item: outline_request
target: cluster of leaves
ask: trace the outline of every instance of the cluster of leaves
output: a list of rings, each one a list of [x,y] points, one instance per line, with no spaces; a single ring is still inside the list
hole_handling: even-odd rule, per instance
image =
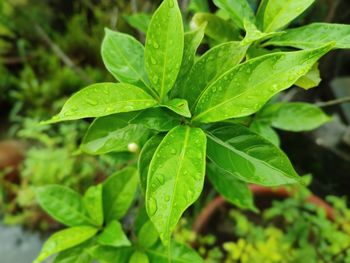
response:
[[[236,205],[254,210],[251,194],[248,189],[247,182],[268,186],[297,183],[300,179],[286,155],[273,143],[241,124],[241,119],[257,113],[253,122],[284,129],[308,130],[320,125],[328,119],[323,112],[314,106],[295,104],[275,104],[270,107],[262,108],[273,96],[297,83],[304,88],[309,88],[314,79],[308,75],[314,74],[316,62],[325,54],[335,48],[349,48],[349,26],[317,24],[297,29],[302,37],[296,37],[293,30],[280,31],[315,1],[263,1],[256,15],[246,1],[217,0],[213,2],[231,17],[230,24],[234,25],[229,35],[238,40],[224,39],[196,60],[196,52],[205,34],[210,36],[213,28],[221,28],[206,20],[194,30],[185,33],[181,13],[176,0],[164,0],[152,17],[148,27],[145,46],[129,35],[107,29],[105,38],[102,44],[102,57],[106,67],[120,83],[100,83],[91,85],[81,90],[68,99],[60,112],[45,124],[96,117],[88,130],[81,145],[81,151],[95,155],[124,151],[144,142],[145,136],[149,139],[143,146],[138,159],[138,169],[140,185],[145,198],[146,211],[164,246],[171,248],[170,241],[171,235],[184,211],[197,200],[202,191],[206,171],[211,182],[223,196]],[[301,128],[282,118],[286,112],[301,120],[307,119],[309,123]],[[244,38],[235,33],[235,29],[245,30]],[[279,46],[280,50],[266,50],[266,46]],[[303,49],[294,52],[291,48]],[[174,257],[170,248],[169,257]],[[210,16],[215,22],[217,17]],[[95,235],[96,229],[89,236]]]

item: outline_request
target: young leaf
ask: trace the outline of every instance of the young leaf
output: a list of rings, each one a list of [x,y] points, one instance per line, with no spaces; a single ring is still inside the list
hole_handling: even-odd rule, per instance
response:
[[[137,115],[134,113],[124,113],[120,114],[116,114],[108,116],[96,118],[90,126],[83,139],[82,143],[80,147],[83,152],[96,155],[102,154],[110,152],[118,152],[127,151],[129,143],[138,143],[144,138],[147,133],[147,129],[141,125],[133,124],[128,124],[129,120],[135,117]]]
[[[137,13],[135,14],[129,15],[125,15],[124,17],[128,24],[140,31],[140,32],[145,33],[146,33],[151,20],[151,16],[149,14],[145,13]],[[142,62],[143,64],[143,61]]]
[[[144,193],[146,193],[147,181],[147,177],[150,163],[156,150],[160,143],[163,139],[164,136],[157,134],[147,141],[143,147],[139,156],[138,164],[138,168],[140,176],[140,180],[141,188],[142,189]]]
[[[103,223],[103,214],[102,193],[102,185],[100,184],[96,186],[91,186],[85,193],[83,199],[84,204],[89,216],[94,222],[97,226],[101,226]]]
[[[58,254],[55,258],[53,262],[54,263],[77,263],[75,262],[84,263],[91,263],[92,259],[91,255],[87,252],[88,247],[91,243],[89,241],[82,243],[79,245],[63,251]]]
[[[271,32],[276,31],[282,28],[287,25],[293,20],[301,14],[316,1],[314,0],[269,0],[263,4],[263,8],[260,8],[257,16],[263,17],[262,26],[264,32]],[[260,14],[261,11],[264,14]]]
[[[183,55],[182,62],[179,73],[174,86],[171,92],[172,96],[172,97],[176,97],[177,93],[177,90],[183,85],[187,75],[189,71],[193,65],[195,58],[196,52],[204,36],[204,33],[205,25],[203,25],[192,31],[184,33],[184,50]]]
[[[170,259],[172,263],[183,263],[187,262],[196,263],[203,263],[203,261],[199,255],[192,249],[184,245],[178,243],[172,242],[170,245],[170,254],[169,252],[169,248],[165,247],[160,244],[157,245],[147,249],[146,250],[147,255],[149,256],[150,262],[163,263],[168,263],[169,261],[169,253],[171,258],[172,259]]]
[[[270,123],[268,123],[261,121],[257,120],[253,121],[250,126],[249,129],[258,134],[272,143],[276,146],[279,147],[280,145],[280,140],[278,135],[274,129],[272,127],[271,129]]]
[[[181,121],[180,116],[177,115],[171,111],[167,109],[159,107],[155,108],[147,109],[143,111],[142,111],[134,118],[128,123],[132,124],[136,124],[141,125],[149,129],[159,131],[168,131],[175,127],[179,125]]]
[[[237,26],[242,29],[244,28],[244,23],[243,25],[244,20],[246,20],[254,24],[255,22],[255,17],[254,13],[247,0],[214,0],[214,4],[220,8],[226,11]]]
[[[295,85],[304,89],[307,90],[311,88],[317,87],[320,83],[321,81],[320,72],[318,69],[318,63],[315,63],[315,64],[309,72],[305,75],[298,79]]]
[[[334,48],[345,49],[350,47],[350,25],[339,24],[317,23],[313,23],[308,25],[292,29],[286,30],[284,34],[275,37],[269,40],[265,45],[285,46],[298,48],[303,49],[316,48],[332,41],[336,42]]]
[[[148,256],[143,252],[139,251],[135,251],[131,257],[129,261],[129,263],[148,263],[150,262]]]
[[[147,181],[146,200],[146,206],[147,212],[151,220],[158,231],[161,239],[164,244],[168,243],[170,236],[182,214],[199,196],[202,190],[204,180],[205,164],[206,136],[201,129],[184,126],[178,126],[170,131],[164,138],[158,147],[152,159],[149,169]]]
[[[232,25],[232,23],[223,19],[216,15],[208,13],[196,13],[193,17],[191,23],[192,27],[205,27],[205,34],[210,38],[214,40],[219,43],[235,40],[239,40],[240,34],[239,29]]]
[[[208,136],[208,144],[207,155],[215,164],[239,179],[246,182],[267,186],[275,186],[299,182],[299,178],[288,158],[280,149],[265,139],[246,128],[240,125],[234,124],[227,125],[213,130]]]
[[[99,263],[109,263],[113,262],[120,263],[129,262],[129,260],[134,250],[133,248],[129,247],[118,247],[118,248],[107,246],[101,246],[97,245],[97,246],[92,247],[89,251],[93,258],[98,260]]]
[[[136,169],[132,167],[128,167],[110,176],[103,184],[103,204],[105,220],[108,223],[114,220],[118,220],[123,217],[129,208],[134,198],[137,186],[138,180],[138,175]]]
[[[130,246],[131,244],[124,232],[121,225],[118,221],[114,220],[108,224],[99,236],[98,239],[98,243],[102,245],[110,246],[115,247]]]
[[[66,187],[58,185],[49,185],[37,189],[36,194],[39,203],[42,208],[52,217],[56,220],[68,226],[75,226],[87,224],[93,224],[92,220],[87,216],[87,211],[86,211],[82,197],[76,192]]]
[[[165,107],[182,116],[189,118],[191,117],[191,113],[188,107],[188,103],[187,101],[183,99],[176,98],[166,102],[162,105],[161,106]]]
[[[245,20],[244,23],[244,28],[246,32],[245,38],[242,41],[242,45],[249,45],[254,42],[257,41],[262,41],[277,35],[281,35],[281,32],[276,32],[264,33],[259,30],[258,29],[255,25],[250,22]]]
[[[138,244],[143,248],[149,248],[153,246],[157,241],[159,239],[159,235],[156,229],[153,224],[149,219],[142,227],[139,232],[138,235]]]
[[[235,118],[247,116],[256,112],[272,97],[279,92],[288,88],[294,84],[298,79],[309,71],[319,58],[332,49],[333,45],[332,43],[320,48],[293,52],[280,52],[250,60],[234,68],[227,72],[210,85],[202,94],[196,106],[193,121],[198,121],[206,123],[221,121],[231,118]]]
[[[161,99],[163,99],[173,86],[177,78],[182,60],[184,44],[184,39],[183,24],[181,14],[177,0],[164,0],[153,16],[148,29],[145,48],[145,64],[148,75],[154,88],[158,93]]]
[[[213,185],[216,190],[227,200],[234,205],[236,205],[241,208],[246,208],[255,211],[257,210],[254,205],[253,195],[252,194],[246,183],[239,180],[234,176],[230,173],[222,169],[215,165],[212,164],[207,166],[207,174],[209,179]]]
[[[100,117],[110,115],[115,113],[128,112],[149,108],[157,104],[155,100],[143,90],[133,85],[120,83],[99,83],[88,86],[76,93],[66,101],[60,113],[44,123],[54,123],[58,122],[93,117]]]
[[[187,99],[190,106],[193,107],[201,93],[205,90],[207,86],[214,82],[220,76],[230,69],[234,67],[244,58],[247,48],[248,47],[242,46],[240,42],[228,42],[219,45],[213,48],[208,51],[200,58],[196,62],[188,74],[187,80],[183,86],[180,92],[180,97]]]
[[[105,29],[105,36],[102,43],[101,50],[102,58],[105,65],[109,72],[120,82],[132,84],[143,87],[147,92],[155,94],[149,87],[150,85],[144,65],[144,49],[143,45],[130,35],[117,32],[107,29]]]
[[[50,256],[54,254],[75,246],[87,240],[92,237],[97,233],[98,229],[92,227],[86,226],[79,226],[70,228],[57,232],[50,237],[44,244],[40,253],[34,263],[38,263],[43,261]]]
[[[292,103],[277,103],[266,107],[261,114],[261,117],[264,118],[269,119],[273,127],[283,130],[296,132],[312,130],[322,125],[332,119],[328,116],[318,107],[308,103],[294,102]]]

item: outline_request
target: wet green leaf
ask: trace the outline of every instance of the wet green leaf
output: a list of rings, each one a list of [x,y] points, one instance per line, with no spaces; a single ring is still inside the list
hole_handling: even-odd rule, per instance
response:
[[[231,19],[233,20],[236,25],[242,29],[244,28],[244,27],[243,23],[245,19],[252,23],[255,23],[255,16],[253,11],[251,7],[247,1],[245,0],[214,0],[214,4],[220,8],[224,10],[229,14]]]
[[[240,34],[239,29],[234,26],[230,21],[225,20],[216,15],[209,13],[197,13],[192,17],[191,25],[197,27],[205,27],[205,34],[210,38],[214,40],[219,43],[235,40],[239,40]]]
[[[188,106],[188,102],[184,99],[182,99],[176,98],[166,102],[162,105],[161,106],[165,107],[182,116],[189,118],[191,117],[191,113]]]
[[[139,169],[141,187],[144,193],[146,193],[147,181],[148,172],[150,163],[156,150],[160,143],[163,139],[164,136],[157,134],[147,141],[145,145],[143,147],[139,156],[138,165],[138,171]]]
[[[137,169],[132,167],[128,167],[110,176],[103,184],[103,204],[105,220],[107,223],[114,220],[118,220],[123,217],[129,208],[134,198],[137,186],[138,180],[138,176]]]
[[[150,262],[148,257],[146,253],[139,251],[135,251],[131,257],[129,263],[148,263]]]
[[[118,113],[135,111],[152,107],[158,103],[142,89],[129,84],[119,83],[99,83],[88,86],[76,93],[67,100],[60,113],[44,123],[54,123],[62,121],[74,120],[78,119],[94,117],[100,117]]]
[[[102,245],[115,247],[130,246],[131,244],[124,232],[122,228],[122,226],[118,221],[114,220],[113,220],[106,226],[102,232],[98,237],[98,243]]]
[[[288,158],[279,148],[257,134],[242,126],[237,124],[231,124],[213,130],[208,136],[208,143],[207,154],[210,159],[217,165],[239,179],[246,182],[267,186],[275,186],[295,183],[300,180]]]
[[[206,123],[247,116],[256,112],[272,97],[279,92],[288,88],[294,84],[301,76],[305,75],[322,56],[332,49],[333,45],[332,43],[320,48],[293,52],[280,52],[256,58],[248,61],[230,70],[221,76],[206,89],[202,94],[196,106],[193,121],[198,121]]]
[[[145,63],[147,72],[153,87],[158,93],[162,100],[172,88],[175,82],[180,69],[183,54],[184,42],[183,22],[177,0],[164,0],[153,16],[147,32],[147,35],[145,49]]]
[[[270,123],[263,122],[263,121],[262,121],[257,120],[253,121],[249,128],[254,132],[258,134],[272,143],[278,147],[280,146],[280,140],[278,135],[274,129],[272,127],[271,129]]]
[[[43,261],[50,256],[54,254],[75,246],[87,240],[92,237],[97,233],[98,229],[92,227],[86,226],[77,226],[79,227],[74,227],[59,231],[52,235],[44,244],[40,253],[38,257],[33,263],[38,263]]]
[[[259,8],[259,13],[258,11],[257,17],[262,17],[262,28],[264,32],[271,32],[279,30],[287,25],[305,11],[309,7],[316,1],[314,0],[265,0],[262,5],[263,7]]]
[[[244,22],[244,28],[246,32],[245,38],[242,41],[242,45],[249,45],[256,41],[260,41],[260,42],[277,35],[281,35],[283,33],[279,32],[262,33],[254,24],[246,20]]]
[[[335,41],[336,43],[334,47],[335,48],[343,49],[350,48],[350,25],[339,24],[317,23],[313,23],[308,25],[292,29],[286,30],[285,33],[280,36],[277,36],[269,40],[265,45],[286,46],[298,48],[303,49],[316,48],[325,44],[331,41]]]
[[[90,154],[97,155],[106,153],[111,152],[119,152],[128,151],[128,146],[130,143],[134,143],[138,144],[147,134],[147,129],[141,125],[133,124],[129,124],[129,120],[135,118],[137,113],[124,113],[120,114],[116,114],[95,119],[90,126],[83,139],[82,143],[80,147],[83,152]]]
[[[144,64],[144,49],[143,45],[130,35],[105,29],[105,36],[102,43],[101,52],[103,61],[108,71],[119,81],[125,83],[134,84],[143,88],[152,95],[152,92],[149,87],[150,83],[148,79]]]
[[[230,173],[224,170],[213,164],[207,165],[207,174],[209,179],[213,185],[216,190],[228,201],[234,205],[239,206],[237,207],[249,209],[255,211],[257,210],[254,205],[254,201],[253,196],[251,192],[246,183],[239,180],[234,176]]]
[[[84,204],[89,216],[94,222],[97,226],[101,226],[103,223],[103,214],[102,193],[102,185],[100,184],[96,186],[91,186],[85,193],[83,197],[83,200]]]
[[[273,127],[283,130],[296,132],[312,130],[322,125],[331,120],[331,118],[324,113],[320,108],[315,105],[307,103],[297,102],[291,103],[277,103],[267,106],[260,115],[261,115],[261,118],[268,119]]]
[[[308,73],[300,78],[299,78],[295,84],[295,85],[304,89],[307,90],[311,88],[317,87],[320,83],[321,81],[320,72],[318,68],[318,63],[316,63]]]
[[[187,80],[183,86],[179,97],[185,98],[188,102],[192,109],[201,93],[212,83],[216,80],[222,75],[226,72],[234,67],[244,58],[247,48],[247,47],[241,45],[240,42],[228,42],[219,45],[213,48],[206,52],[203,56],[199,58],[188,73]]]
[[[141,228],[138,234],[138,244],[143,248],[149,248],[153,246],[157,241],[159,239],[159,235],[156,229],[153,224],[149,219]]]
[[[149,168],[146,195],[146,206],[147,212],[150,218],[157,230],[163,243],[167,244],[169,240],[170,236],[182,214],[199,196],[202,190],[204,180],[206,139],[205,135],[201,129],[184,126],[178,126],[170,131],[164,138],[158,147],[153,157]]]
[[[68,226],[75,226],[87,224],[93,224],[92,220],[88,216],[82,197],[76,192],[66,187],[58,185],[51,185],[47,186],[41,187],[36,190],[36,195],[39,203],[42,208],[51,216],[56,220]]]

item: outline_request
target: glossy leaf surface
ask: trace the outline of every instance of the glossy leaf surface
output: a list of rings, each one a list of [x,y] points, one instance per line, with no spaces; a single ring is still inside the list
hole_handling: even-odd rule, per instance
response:
[[[188,102],[187,101],[183,99],[175,98],[161,105],[167,108],[180,115],[188,118],[191,117],[191,113],[188,106]]]
[[[163,140],[163,136],[158,134],[159,135],[154,135],[152,138],[147,141],[143,147],[139,156],[138,164],[138,168],[140,176],[140,181],[141,187],[144,193],[146,193],[147,181],[149,166],[153,157],[154,154],[161,141]]]
[[[66,187],[58,185],[51,185],[38,188],[36,194],[38,201],[41,207],[51,216],[56,220],[68,226],[75,226],[87,224],[93,224],[93,222],[88,216],[84,204],[82,197],[76,192]]]
[[[216,190],[228,201],[233,204],[241,208],[246,208],[251,210],[256,211],[254,204],[253,196],[251,192],[246,183],[239,180],[234,176],[230,173],[222,169],[215,165],[207,165],[207,174],[209,179],[213,185]]]
[[[83,201],[88,214],[90,218],[94,221],[97,226],[101,226],[103,223],[103,213],[102,192],[102,186],[101,184],[96,186],[91,186],[85,193],[83,197]]]
[[[122,228],[122,226],[118,221],[114,220],[107,225],[99,236],[98,239],[99,244],[108,246],[119,247],[126,246],[130,246],[131,244],[124,232]]]
[[[124,113],[122,114],[116,114],[95,119],[90,126],[83,139],[82,143],[80,147],[83,152],[90,154],[102,154],[110,152],[118,152],[127,151],[129,143],[139,143],[145,135],[147,131],[145,127],[135,124],[129,124],[129,120],[135,117],[135,113]]]
[[[298,79],[309,71],[319,58],[332,49],[333,43],[319,48],[304,51],[288,52],[281,52],[256,58],[248,61],[238,66],[227,72],[210,85],[202,94],[196,106],[193,120],[207,123],[220,121],[231,118],[235,118],[247,116],[256,112],[272,97],[279,92],[288,88],[294,84]]]
[[[98,260],[99,263],[103,263],[120,262],[128,262],[134,250],[132,248],[126,247],[118,247],[118,248],[107,246],[102,246],[98,245],[93,247],[89,250],[93,258]]]
[[[161,99],[171,90],[175,82],[180,69],[183,54],[184,42],[183,22],[177,0],[164,0],[153,16],[148,29],[145,48],[145,63],[147,72],[153,87],[158,93]]]
[[[263,17],[262,23],[262,27],[264,32],[271,32],[276,31],[282,28],[287,25],[305,11],[309,7],[316,1],[314,0],[269,0],[264,3],[264,8],[262,8],[258,11],[263,12],[263,15],[258,13],[258,17],[261,16]]]
[[[44,244],[40,253],[38,257],[33,263],[37,263],[41,262],[50,256],[54,254],[67,249],[75,246],[87,240],[95,235],[98,229],[92,227],[86,226],[77,226],[79,227],[74,227],[59,231],[52,235]]]
[[[214,0],[214,4],[228,13],[236,25],[242,29],[244,28],[244,27],[243,23],[245,19],[252,23],[255,23],[255,18],[254,13],[247,0]]]
[[[239,179],[246,182],[267,186],[275,186],[299,182],[299,177],[295,171],[288,158],[279,148],[257,134],[240,125],[231,124],[214,130],[208,137],[208,146],[207,155],[215,164]]]
[[[268,41],[266,45],[285,46],[293,47],[303,49],[316,48],[329,42],[334,41],[336,42],[334,48],[350,48],[350,25],[339,24],[317,23],[313,23],[308,25],[292,29],[288,29],[285,33],[280,36],[275,37]]]
[[[158,103],[142,89],[129,84],[119,83],[97,83],[89,86],[72,95],[65,103],[60,113],[45,123],[53,123],[63,121],[94,117],[100,117],[117,113],[136,111],[152,107]]]
[[[258,134],[272,143],[278,147],[280,146],[280,140],[278,135],[274,129],[272,127],[271,129],[270,123],[267,123],[262,121],[256,120],[257,121],[253,121],[249,128],[249,129]]]
[[[132,167],[128,167],[110,176],[103,184],[103,203],[105,219],[106,222],[110,222],[114,220],[118,220],[123,217],[129,208],[134,198],[136,189],[137,188],[138,178],[137,170]]]
[[[197,128],[193,128],[186,126],[178,126],[170,131],[164,138],[158,147],[153,157],[149,168],[146,195],[146,208],[149,216],[154,225],[157,229],[161,239],[164,244],[168,243],[170,236],[182,214],[191,204],[197,200],[202,190],[204,180],[205,166],[205,160],[206,138],[202,130]]]

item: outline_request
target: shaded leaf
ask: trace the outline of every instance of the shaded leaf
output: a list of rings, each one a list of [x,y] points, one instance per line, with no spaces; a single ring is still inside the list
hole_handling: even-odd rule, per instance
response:
[[[129,263],[148,263],[150,262],[146,253],[139,251],[135,251],[131,257]]]
[[[182,116],[189,118],[191,117],[191,113],[188,107],[188,102],[184,99],[182,99],[176,98],[166,102],[162,105],[160,106],[163,106]]]
[[[98,237],[98,243],[102,245],[111,246],[115,247],[130,246],[131,244],[129,240],[125,234],[122,228],[122,226],[118,221],[114,220],[113,220],[106,226],[102,232]]]
[[[266,123],[258,120],[254,120],[256,121],[253,121],[249,128],[254,132],[260,135],[278,147],[280,146],[280,140],[278,135],[274,129],[272,127],[271,129],[270,123]]]
[[[102,193],[102,185],[100,184],[96,186],[91,186],[85,193],[83,199],[84,204],[90,218],[94,221],[97,226],[101,226],[103,223],[103,214]]]
[[[199,196],[202,190],[204,180],[206,139],[205,135],[201,129],[184,126],[178,126],[170,131],[164,138],[158,147],[152,159],[149,170],[148,175],[146,195],[146,206],[147,212],[150,218],[157,230],[163,243],[167,244],[169,240],[170,236],[182,214]]]
[[[307,90],[311,88],[317,87],[320,83],[321,81],[320,72],[318,68],[318,63],[316,63],[308,73],[300,78],[299,78],[295,84],[295,85],[304,89]]]
[[[138,234],[138,244],[143,248],[147,248],[151,247],[156,243],[159,238],[159,235],[155,227],[151,221],[149,219],[141,228]]]

